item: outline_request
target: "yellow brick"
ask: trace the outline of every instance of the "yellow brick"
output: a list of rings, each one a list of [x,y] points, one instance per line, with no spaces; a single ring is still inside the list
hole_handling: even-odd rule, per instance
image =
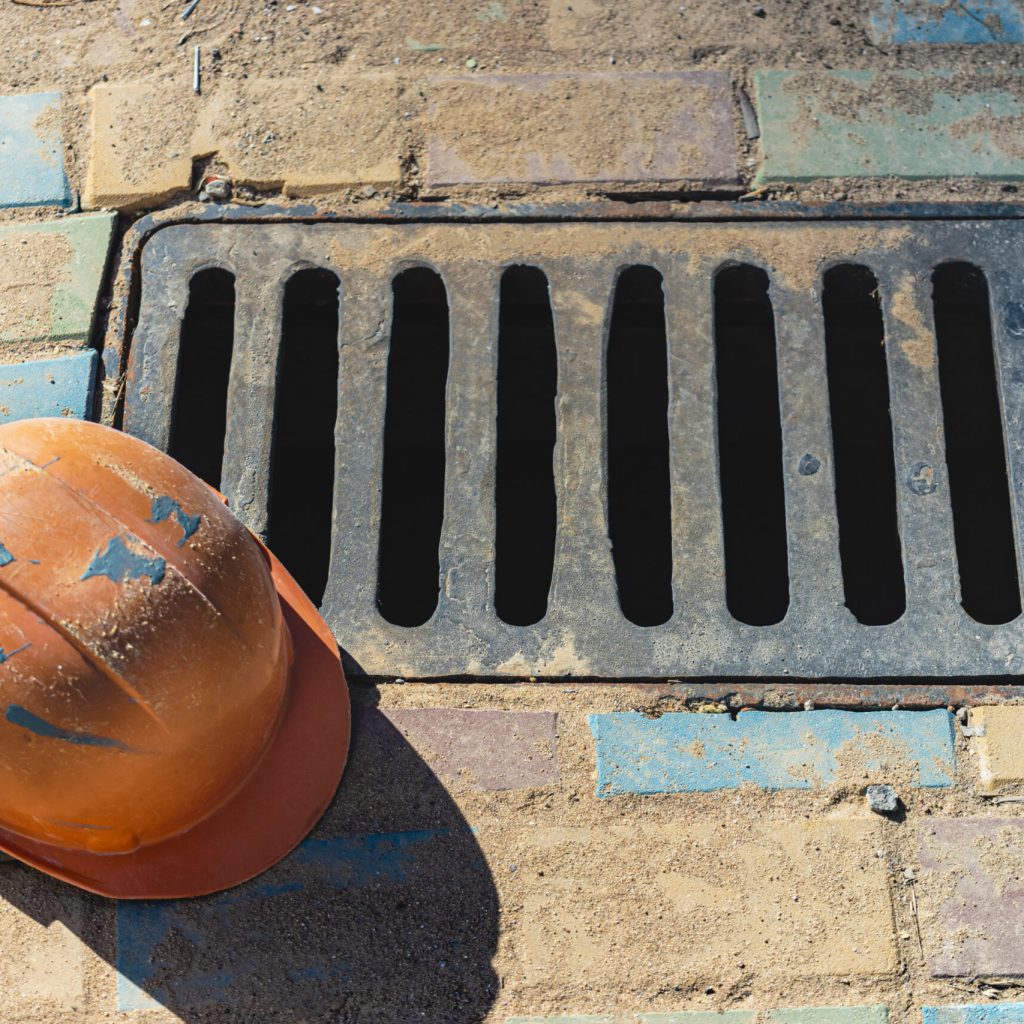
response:
[[[192,128],[198,99],[190,90],[164,80],[120,85],[104,84],[95,86],[91,93],[91,135],[88,166],[82,204],[87,209],[107,207],[128,210],[161,203],[189,187],[192,171],[191,130],[183,136],[182,123]]]
[[[496,840],[492,864],[518,863],[516,873],[495,872],[503,881],[502,906],[519,909],[506,939],[508,958],[499,966],[511,984],[549,992],[561,989],[568,979],[595,998],[623,987],[651,988],[690,984],[714,976],[724,989],[750,974],[788,979],[892,975],[897,969],[892,912],[884,864],[876,855],[880,833],[876,821],[855,820],[750,824],[639,824],[601,828],[536,828],[510,842],[507,834]],[[478,837],[490,857],[485,829]]]
[[[235,180],[259,189],[280,189],[289,196],[309,196],[363,183],[384,186],[398,183],[401,171],[402,137],[395,78],[389,74],[343,75],[337,74],[308,79],[271,79],[239,81],[222,90],[202,114],[196,148],[217,153]]]
[[[260,190],[280,190],[291,196],[314,195],[366,183],[382,187],[399,183],[404,136],[394,75],[325,73],[312,78],[221,80],[199,97],[189,90],[163,81],[97,86],[92,93],[92,134],[83,203],[86,208],[107,207],[131,210],[154,206],[190,189],[194,160],[214,157],[238,183]]]
[[[971,715],[971,725],[984,727],[985,734],[974,739],[979,757],[979,769],[982,792],[995,793],[1024,783],[1024,744],[1020,741],[1024,731],[1024,707],[1014,706],[996,707],[981,707],[973,709]]]

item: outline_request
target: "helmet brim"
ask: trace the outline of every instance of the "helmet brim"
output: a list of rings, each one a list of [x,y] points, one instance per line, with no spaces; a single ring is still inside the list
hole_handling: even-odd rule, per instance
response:
[[[279,561],[267,551],[271,572],[294,649],[283,718],[266,754],[240,791],[218,810],[185,833],[127,854],[98,854],[51,846],[0,828],[0,850],[48,874],[99,895],[123,899],[154,899],[198,896],[230,888],[264,872],[287,855],[311,831],[333,799],[347,760],[351,727],[349,696],[335,639],[313,604]]]

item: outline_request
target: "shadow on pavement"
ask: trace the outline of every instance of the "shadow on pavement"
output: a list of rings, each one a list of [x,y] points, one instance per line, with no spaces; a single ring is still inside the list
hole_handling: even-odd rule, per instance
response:
[[[283,862],[250,883],[220,894],[192,900],[118,903],[116,936],[109,901],[88,895],[86,913],[66,885],[17,864],[0,869],[0,896],[46,926],[57,918],[119,971],[117,1010],[165,1007],[184,1021],[329,1021],[345,1024],[402,1024],[416,1020],[462,1024],[481,1021],[497,994],[497,980],[491,964],[497,941],[498,903],[494,883],[472,832],[440,781],[377,708],[375,689],[353,686],[353,744],[348,768],[334,803],[309,839]]]

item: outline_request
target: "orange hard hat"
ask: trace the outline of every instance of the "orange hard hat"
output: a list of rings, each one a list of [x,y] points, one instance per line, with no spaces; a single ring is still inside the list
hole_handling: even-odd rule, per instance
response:
[[[350,728],[348,695],[335,640],[314,607],[278,561],[239,523],[212,489],[171,458],[135,438],[96,423],[44,418],[0,426],[0,849],[58,878],[103,895],[125,898],[188,897],[227,888],[259,873],[286,855],[311,829],[333,798],[346,761]]]

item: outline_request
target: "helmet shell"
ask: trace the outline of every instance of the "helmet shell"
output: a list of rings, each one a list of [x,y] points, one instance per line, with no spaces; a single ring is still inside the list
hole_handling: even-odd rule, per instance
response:
[[[74,420],[28,420],[0,427],[0,828],[58,848],[121,855],[186,832],[227,803],[259,766],[285,710],[290,656],[289,637],[265,553],[211,489],[168,456],[122,432]]]

